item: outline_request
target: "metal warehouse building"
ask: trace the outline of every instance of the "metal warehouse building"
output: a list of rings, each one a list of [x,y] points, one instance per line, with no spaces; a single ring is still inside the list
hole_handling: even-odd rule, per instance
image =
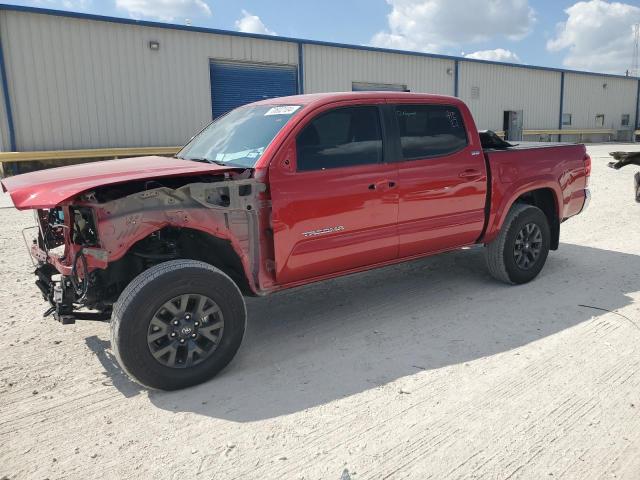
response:
[[[379,89],[401,89],[459,96],[470,106],[479,128],[499,131],[523,129],[528,139],[558,138],[554,130],[563,129],[562,140],[575,141],[579,130],[590,130],[591,141],[609,137],[628,141],[638,124],[640,79],[519,65],[250,34],[16,6],[0,5],[0,69],[2,84],[0,103],[0,151],[21,151],[181,145],[211,119],[236,106],[262,98],[302,93]]]

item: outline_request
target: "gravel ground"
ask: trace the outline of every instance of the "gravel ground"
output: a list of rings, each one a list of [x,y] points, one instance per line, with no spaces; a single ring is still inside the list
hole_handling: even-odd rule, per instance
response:
[[[84,322],[65,327],[40,316],[46,307],[33,285],[32,268],[21,237],[21,229],[33,223],[31,213],[13,210],[6,196],[0,196],[0,309],[0,352],[0,478],[144,478],[165,479],[300,478],[311,479],[426,478],[445,479],[640,478],[640,207],[633,199],[633,166],[617,171],[606,168],[607,152],[619,149],[640,150],[640,146],[601,145],[588,147],[594,161],[590,210],[563,225],[560,250],[552,253],[540,277],[531,284],[510,288],[489,278],[481,249],[460,251],[247,301],[250,319],[246,339],[236,359],[218,378],[203,385],[174,393],[150,392],[129,381],[114,362],[109,347],[108,323]]]

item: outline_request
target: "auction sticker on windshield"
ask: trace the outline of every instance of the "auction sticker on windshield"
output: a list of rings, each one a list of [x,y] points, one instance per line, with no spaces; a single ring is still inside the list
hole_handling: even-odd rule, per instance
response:
[[[273,107],[267,111],[264,115],[266,116],[275,115],[291,115],[301,107],[298,105],[292,105],[290,106],[279,106]]]

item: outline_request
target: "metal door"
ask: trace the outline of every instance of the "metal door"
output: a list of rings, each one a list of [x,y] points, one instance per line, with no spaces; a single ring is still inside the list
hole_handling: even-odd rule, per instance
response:
[[[212,113],[214,119],[237,107],[256,101],[272,98],[293,95],[297,94],[297,67],[289,65],[259,64],[223,61],[211,61],[210,68]]]
[[[523,129],[523,111],[522,110],[518,111],[504,111],[504,123],[505,139],[508,141],[522,141]]]

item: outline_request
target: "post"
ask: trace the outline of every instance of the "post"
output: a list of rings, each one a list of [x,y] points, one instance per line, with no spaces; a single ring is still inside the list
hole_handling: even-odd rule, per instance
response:
[[[1,31],[0,34],[0,81],[2,85],[3,94],[8,127],[9,139],[9,146],[11,151],[16,151],[15,129],[14,127],[12,111],[5,64],[2,44]]]
[[[559,116],[558,129],[562,131],[563,117],[563,107],[564,93],[565,73],[561,71],[560,88],[560,93],[559,112]],[[558,141],[561,142],[562,140],[562,136],[560,133],[558,136]]]
[[[455,60],[454,65],[454,95],[455,97],[459,97],[459,60]]]
[[[640,79],[638,79],[637,92],[636,99],[635,120],[635,127],[634,131],[636,130],[640,129],[640,119],[638,118],[640,113]],[[635,143],[635,132],[634,132],[633,136],[633,140]]]
[[[304,45],[301,41],[298,44],[298,94],[304,94]]]

